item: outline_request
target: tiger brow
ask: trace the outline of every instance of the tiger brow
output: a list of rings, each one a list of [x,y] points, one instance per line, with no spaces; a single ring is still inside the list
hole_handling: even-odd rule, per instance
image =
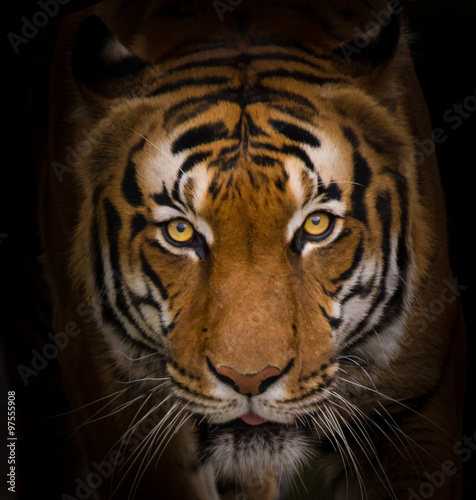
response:
[[[269,122],[273,129],[283,135],[289,139],[293,141],[302,143],[307,144],[315,148],[322,146],[320,140],[313,134],[307,130],[299,126],[285,121],[279,120],[270,119]]]
[[[212,124],[206,124],[189,129],[177,138],[173,143],[171,148],[174,155],[187,149],[191,149],[195,147],[222,139],[228,137],[228,130],[223,121],[219,121]]]

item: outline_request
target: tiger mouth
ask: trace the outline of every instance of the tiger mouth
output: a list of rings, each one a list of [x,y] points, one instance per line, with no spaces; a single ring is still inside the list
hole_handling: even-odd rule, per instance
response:
[[[260,424],[249,424],[240,417],[227,422],[217,424],[204,422],[199,423],[198,426],[202,432],[205,432],[210,435],[222,432],[236,432],[252,434],[253,433],[259,433],[263,431],[269,432],[271,430],[282,430],[287,428],[289,424],[283,424],[267,420]]]
[[[200,436],[209,439],[217,438],[226,434],[231,434],[242,437],[244,441],[252,439],[257,436],[275,435],[274,436],[287,434],[288,430],[309,432],[308,427],[299,421],[292,423],[282,423],[261,418],[255,415],[263,421],[259,424],[255,423],[249,423],[241,417],[222,423],[214,423],[206,422],[203,418],[196,421]]]
[[[197,429],[198,458],[201,463],[210,464],[214,469],[218,477],[227,478],[234,477],[240,480],[245,479],[261,468],[274,471],[278,474],[294,468],[312,454],[314,449],[314,441],[308,429],[301,425],[281,423],[270,421],[263,422],[258,425],[250,425],[240,417],[230,421],[217,424],[197,421]]]
[[[208,461],[224,443],[232,443],[232,453],[238,448],[244,453],[255,453],[258,445],[262,449],[266,448],[268,443],[277,442],[288,433],[289,426],[286,424],[281,424],[276,422],[268,421],[259,425],[251,425],[239,418],[227,422],[218,424],[202,423],[198,424],[198,437],[200,445],[200,456],[202,461]],[[275,453],[280,450],[274,450]]]
[[[249,425],[261,425],[264,423],[268,422],[268,420],[263,418],[260,416],[252,412],[248,412],[240,417],[240,419]]]

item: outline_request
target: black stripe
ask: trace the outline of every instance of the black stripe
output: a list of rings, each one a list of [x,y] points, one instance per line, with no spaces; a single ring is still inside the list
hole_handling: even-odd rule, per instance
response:
[[[286,145],[280,150],[285,154],[292,155],[298,157],[306,166],[309,170],[314,171],[314,165],[308,155],[303,149],[298,146],[290,145]]]
[[[354,296],[359,295],[362,297],[368,296],[373,290],[376,277],[375,273],[366,283],[361,283],[360,278],[358,283],[354,285],[340,301],[341,305],[352,299]]]
[[[92,249],[94,258],[94,268],[95,282],[98,296],[100,301],[101,309],[101,315],[104,322],[110,324],[115,327],[115,330],[123,334],[130,343],[135,340],[125,332],[122,324],[113,311],[112,306],[107,296],[104,292],[105,286],[105,272],[102,254],[98,221],[97,204],[95,204],[95,212],[91,228]],[[95,196],[97,202],[99,198],[99,191],[97,191]]]
[[[314,117],[318,116],[318,111],[312,102],[300,94],[282,89],[275,89],[268,86],[264,86],[255,93],[255,100],[249,103],[261,102],[268,103],[273,106],[280,102],[285,101],[304,107],[311,111]]]
[[[270,119],[269,122],[274,129],[289,139],[296,142],[304,143],[316,148],[320,147],[321,144],[319,139],[313,135],[313,134],[299,126],[283,121]]]
[[[344,136],[354,149],[354,150],[358,148],[360,146],[360,142],[355,133],[350,127],[344,126],[343,125],[342,129]]]
[[[330,56],[326,54],[319,53],[314,50],[310,47],[302,44],[299,40],[295,39],[280,39],[276,37],[271,38],[263,37],[255,36],[257,37],[250,37],[248,41],[252,45],[256,47],[267,47],[271,46],[275,48],[277,47],[282,48],[289,50],[296,50],[300,52],[305,53],[316,59],[321,59],[326,60],[330,58]]]
[[[180,199],[180,191],[179,189],[180,185],[180,181],[183,175],[189,171],[195,166],[205,160],[211,156],[211,151],[206,151],[208,152],[203,152],[191,154],[182,164],[179,170],[178,176],[174,184],[172,192],[172,198],[177,202],[184,205],[184,201]]]
[[[105,279],[104,264],[102,259],[101,244],[99,236],[99,227],[97,219],[97,209],[95,206],[95,211],[93,221],[91,225],[91,245],[93,258],[94,262],[93,266],[94,276],[94,281],[96,284],[96,290],[99,296],[102,297],[105,284]]]
[[[138,184],[137,177],[136,166],[132,159],[135,153],[143,149],[146,142],[146,138],[142,138],[140,142],[132,148],[129,154],[121,186],[123,194],[129,204],[135,207],[143,205],[143,194]]]
[[[212,180],[209,186],[208,191],[212,196],[213,200],[215,200],[219,194],[222,188],[222,185],[217,183],[215,180]]]
[[[228,77],[214,76],[207,76],[209,77],[197,78],[186,78],[173,82],[167,83],[162,85],[157,89],[148,95],[148,97],[153,97],[181,90],[185,87],[191,86],[195,88],[202,85],[206,86],[211,85],[224,85],[230,81]]]
[[[113,275],[113,281],[116,294],[116,305],[127,317],[127,303],[126,305],[122,289],[122,281],[119,248],[119,233],[122,227],[122,222],[118,212],[108,198],[105,198],[103,204],[104,210],[106,217],[107,235],[109,250],[109,259]]]
[[[406,287],[405,283],[401,280],[399,280],[398,285],[391,297],[387,300],[386,307],[385,311],[378,323],[373,329],[377,332],[391,323],[398,317],[402,309],[404,301],[406,291]]]
[[[124,326],[116,315],[107,296],[104,292],[105,284],[105,271],[102,256],[101,246],[99,233],[98,216],[97,210],[100,193],[101,190],[98,189],[95,194],[95,213],[92,224],[91,229],[92,248],[94,263],[94,271],[96,287],[101,307],[101,315],[104,322],[113,326],[116,333],[122,336],[125,341],[141,349],[151,352],[157,351],[143,342],[134,338],[128,334]]]
[[[237,154],[231,156],[227,158],[217,158],[217,160],[212,164],[215,165],[219,165],[220,171],[227,171],[232,169],[236,167],[239,157],[239,153],[235,153]]]
[[[287,180],[286,178],[277,178],[279,179],[275,179],[274,183],[277,189],[283,192],[285,191],[285,187]]]
[[[221,120],[215,123],[204,125],[194,128],[188,130],[175,140],[172,146],[172,153],[176,154],[185,150],[194,148],[194,147],[216,141],[227,137],[228,131],[225,125]]]
[[[259,136],[269,136],[265,131],[254,122],[251,116],[247,113],[246,112],[243,116],[245,122],[250,136],[256,137]]]
[[[196,69],[213,68],[239,68],[241,64],[239,60],[227,57],[218,57],[202,60],[196,60],[181,64],[168,70],[168,74],[172,74],[176,72],[192,70]]]
[[[93,269],[97,293],[101,296],[104,288],[104,276],[105,276],[102,257],[99,228],[98,219],[98,212],[99,200],[103,189],[98,187],[95,191],[93,197],[92,204],[94,208],[94,212],[90,230],[91,238],[91,245],[93,257]]]
[[[407,274],[409,262],[409,255],[407,246],[408,224],[408,188],[406,178],[395,172],[386,172],[393,177],[396,183],[399,197],[401,211],[400,222],[400,232],[398,240],[396,260],[399,271],[399,279],[397,287],[387,302],[386,310],[384,314],[375,329],[383,328],[396,319],[402,310],[407,286]]]
[[[257,165],[263,167],[273,167],[277,165],[281,166],[282,162],[278,159],[271,157],[267,155],[251,155],[250,157],[251,161],[255,163]]]
[[[318,193],[321,197],[321,201],[336,200],[341,200],[342,196],[342,191],[337,182],[331,181],[328,185],[324,185],[322,182],[319,184]]]
[[[210,40],[209,36],[208,38],[189,40],[179,44],[173,44],[170,50],[161,56],[161,60],[178,60],[184,57],[226,48],[231,48],[236,49],[236,39],[229,39],[223,38],[216,40]],[[203,58],[205,59],[212,56],[206,54]]]
[[[352,212],[354,217],[367,225],[368,221],[367,214],[367,203],[365,199],[365,194],[372,177],[372,172],[366,160],[362,156],[359,151],[355,150],[353,154],[354,174],[354,183],[351,197],[352,207]]]
[[[180,209],[174,202],[170,196],[164,182],[163,187],[163,191],[160,193],[155,193],[153,196],[153,200],[159,205],[163,206],[167,206],[175,209],[180,210]]]
[[[365,331],[370,317],[376,309],[384,300],[387,294],[386,287],[386,283],[389,267],[389,258],[391,250],[391,241],[392,211],[391,202],[392,198],[390,193],[386,191],[378,194],[377,197],[376,207],[381,225],[382,229],[382,237],[381,248],[383,264],[380,282],[377,288],[378,292],[366,316],[346,338],[346,343],[348,343],[346,350],[358,339],[359,335],[363,333],[362,337],[368,338],[376,328]]]
[[[156,344],[156,339],[150,337],[132,315],[130,311],[126,296],[129,291],[121,273],[119,249],[119,233],[122,226],[122,222],[118,212],[107,197],[104,201],[104,209],[106,217],[107,231],[109,246],[109,254],[110,262],[113,274],[113,280],[116,297],[115,302],[116,307],[130,324],[137,330],[144,339],[152,344]],[[123,325],[121,329],[125,329]]]
[[[328,322],[332,329],[338,328],[342,322],[342,318],[340,318],[334,317],[327,313],[327,311],[320,304],[319,306],[321,311],[323,315]]]
[[[250,58],[254,61],[259,60],[271,60],[281,62],[294,62],[302,64],[307,66],[318,71],[327,71],[325,67],[319,64],[317,64],[309,60],[304,57],[283,52],[268,52],[261,54],[250,54]]]
[[[210,150],[205,152],[195,153],[188,156],[186,160],[182,164],[180,168],[179,175],[179,179],[186,173],[198,164],[202,162],[211,156],[212,152]]]
[[[159,291],[160,295],[163,300],[167,300],[169,298],[169,294],[166,288],[163,284],[160,278],[151,267],[142,251],[140,253],[140,257],[142,269],[144,273],[151,281],[156,287]]]
[[[147,220],[143,214],[137,213],[133,218],[131,222],[130,229],[131,227],[131,235],[130,240],[134,239],[136,235],[140,232],[144,230],[147,225]]]
[[[231,67],[237,69],[243,68],[256,61],[264,61],[293,62],[300,63],[318,71],[325,71],[324,67],[309,60],[304,57],[283,52],[278,51],[276,52],[268,52],[260,54],[252,53],[244,53],[237,57],[213,57],[203,60],[193,61],[181,64],[168,70],[168,74],[172,74],[176,72],[200,68],[222,68],[226,69]]]
[[[118,243],[119,239],[119,232],[122,227],[122,221],[116,209],[109,199],[105,197],[103,204],[106,217],[107,232],[109,245],[110,259],[113,270],[119,271],[120,267],[119,262]]]
[[[221,102],[230,102],[238,105],[243,109],[248,105],[258,103],[268,104],[272,105],[283,101],[287,101],[308,108],[317,116],[318,112],[311,101],[299,94],[281,89],[275,89],[265,86],[261,87],[242,87],[230,89],[228,88],[208,93],[202,96],[189,98],[173,105],[164,114],[164,122],[166,123],[189,106],[194,106],[201,105],[202,112]]]
[[[400,220],[401,227],[400,232],[397,249],[397,264],[401,272],[406,274],[409,263],[409,255],[407,245],[407,238],[409,229],[408,224],[409,224],[408,205],[408,184],[405,177],[395,172],[392,172],[392,176],[395,180],[397,186],[397,190],[400,200],[401,215]]]
[[[332,283],[336,284],[337,282],[348,280],[352,275],[360,263],[362,259],[364,251],[364,247],[362,238],[361,238],[355,251],[353,257],[351,265],[336,278],[332,279]]]
[[[230,154],[239,152],[240,148],[240,147],[239,143],[231,145],[221,147],[217,154],[217,159],[210,162],[209,166],[218,165],[220,164],[221,158],[222,157]]]
[[[131,293],[132,297],[132,303],[140,314],[144,322],[148,325],[148,320],[142,311],[141,306],[145,305],[156,309],[163,335],[167,336],[172,329],[174,328],[175,324],[166,325],[163,320],[163,309],[161,304],[156,301],[148,285],[147,287],[148,293],[145,297],[141,296]]]
[[[314,85],[321,86],[326,84],[345,83],[345,80],[337,78],[322,77],[311,73],[293,70],[293,71],[282,68],[277,69],[265,71],[258,73],[258,77],[262,79],[269,78],[289,78],[297,81]]]

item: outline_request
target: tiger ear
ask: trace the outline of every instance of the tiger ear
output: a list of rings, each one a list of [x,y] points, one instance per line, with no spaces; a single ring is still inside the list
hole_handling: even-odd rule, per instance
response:
[[[133,54],[112,35],[102,20],[97,16],[91,16],[84,21],[77,32],[72,49],[72,72],[84,100],[89,104],[122,97],[132,97],[136,95],[150,65],[139,57]]]
[[[339,70],[352,77],[371,76],[380,70],[393,60],[399,45],[401,34],[401,21],[399,13],[395,11],[384,11],[379,12],[371,11],[372,17],[366,21],[363,27],[355,26],[354,31],[355,35],[352,39],[342,42],[338,48],[334,50],[335,63],[339,66]]]

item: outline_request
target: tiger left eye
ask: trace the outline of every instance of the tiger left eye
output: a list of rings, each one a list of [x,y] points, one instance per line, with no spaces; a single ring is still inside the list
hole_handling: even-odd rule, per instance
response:
[[[323,236],[331,229],[332,224],[332,220],[330,215],[324,212],[315,212],[307,217],[303,225],[303,229],[306,234],[314,237]]]

